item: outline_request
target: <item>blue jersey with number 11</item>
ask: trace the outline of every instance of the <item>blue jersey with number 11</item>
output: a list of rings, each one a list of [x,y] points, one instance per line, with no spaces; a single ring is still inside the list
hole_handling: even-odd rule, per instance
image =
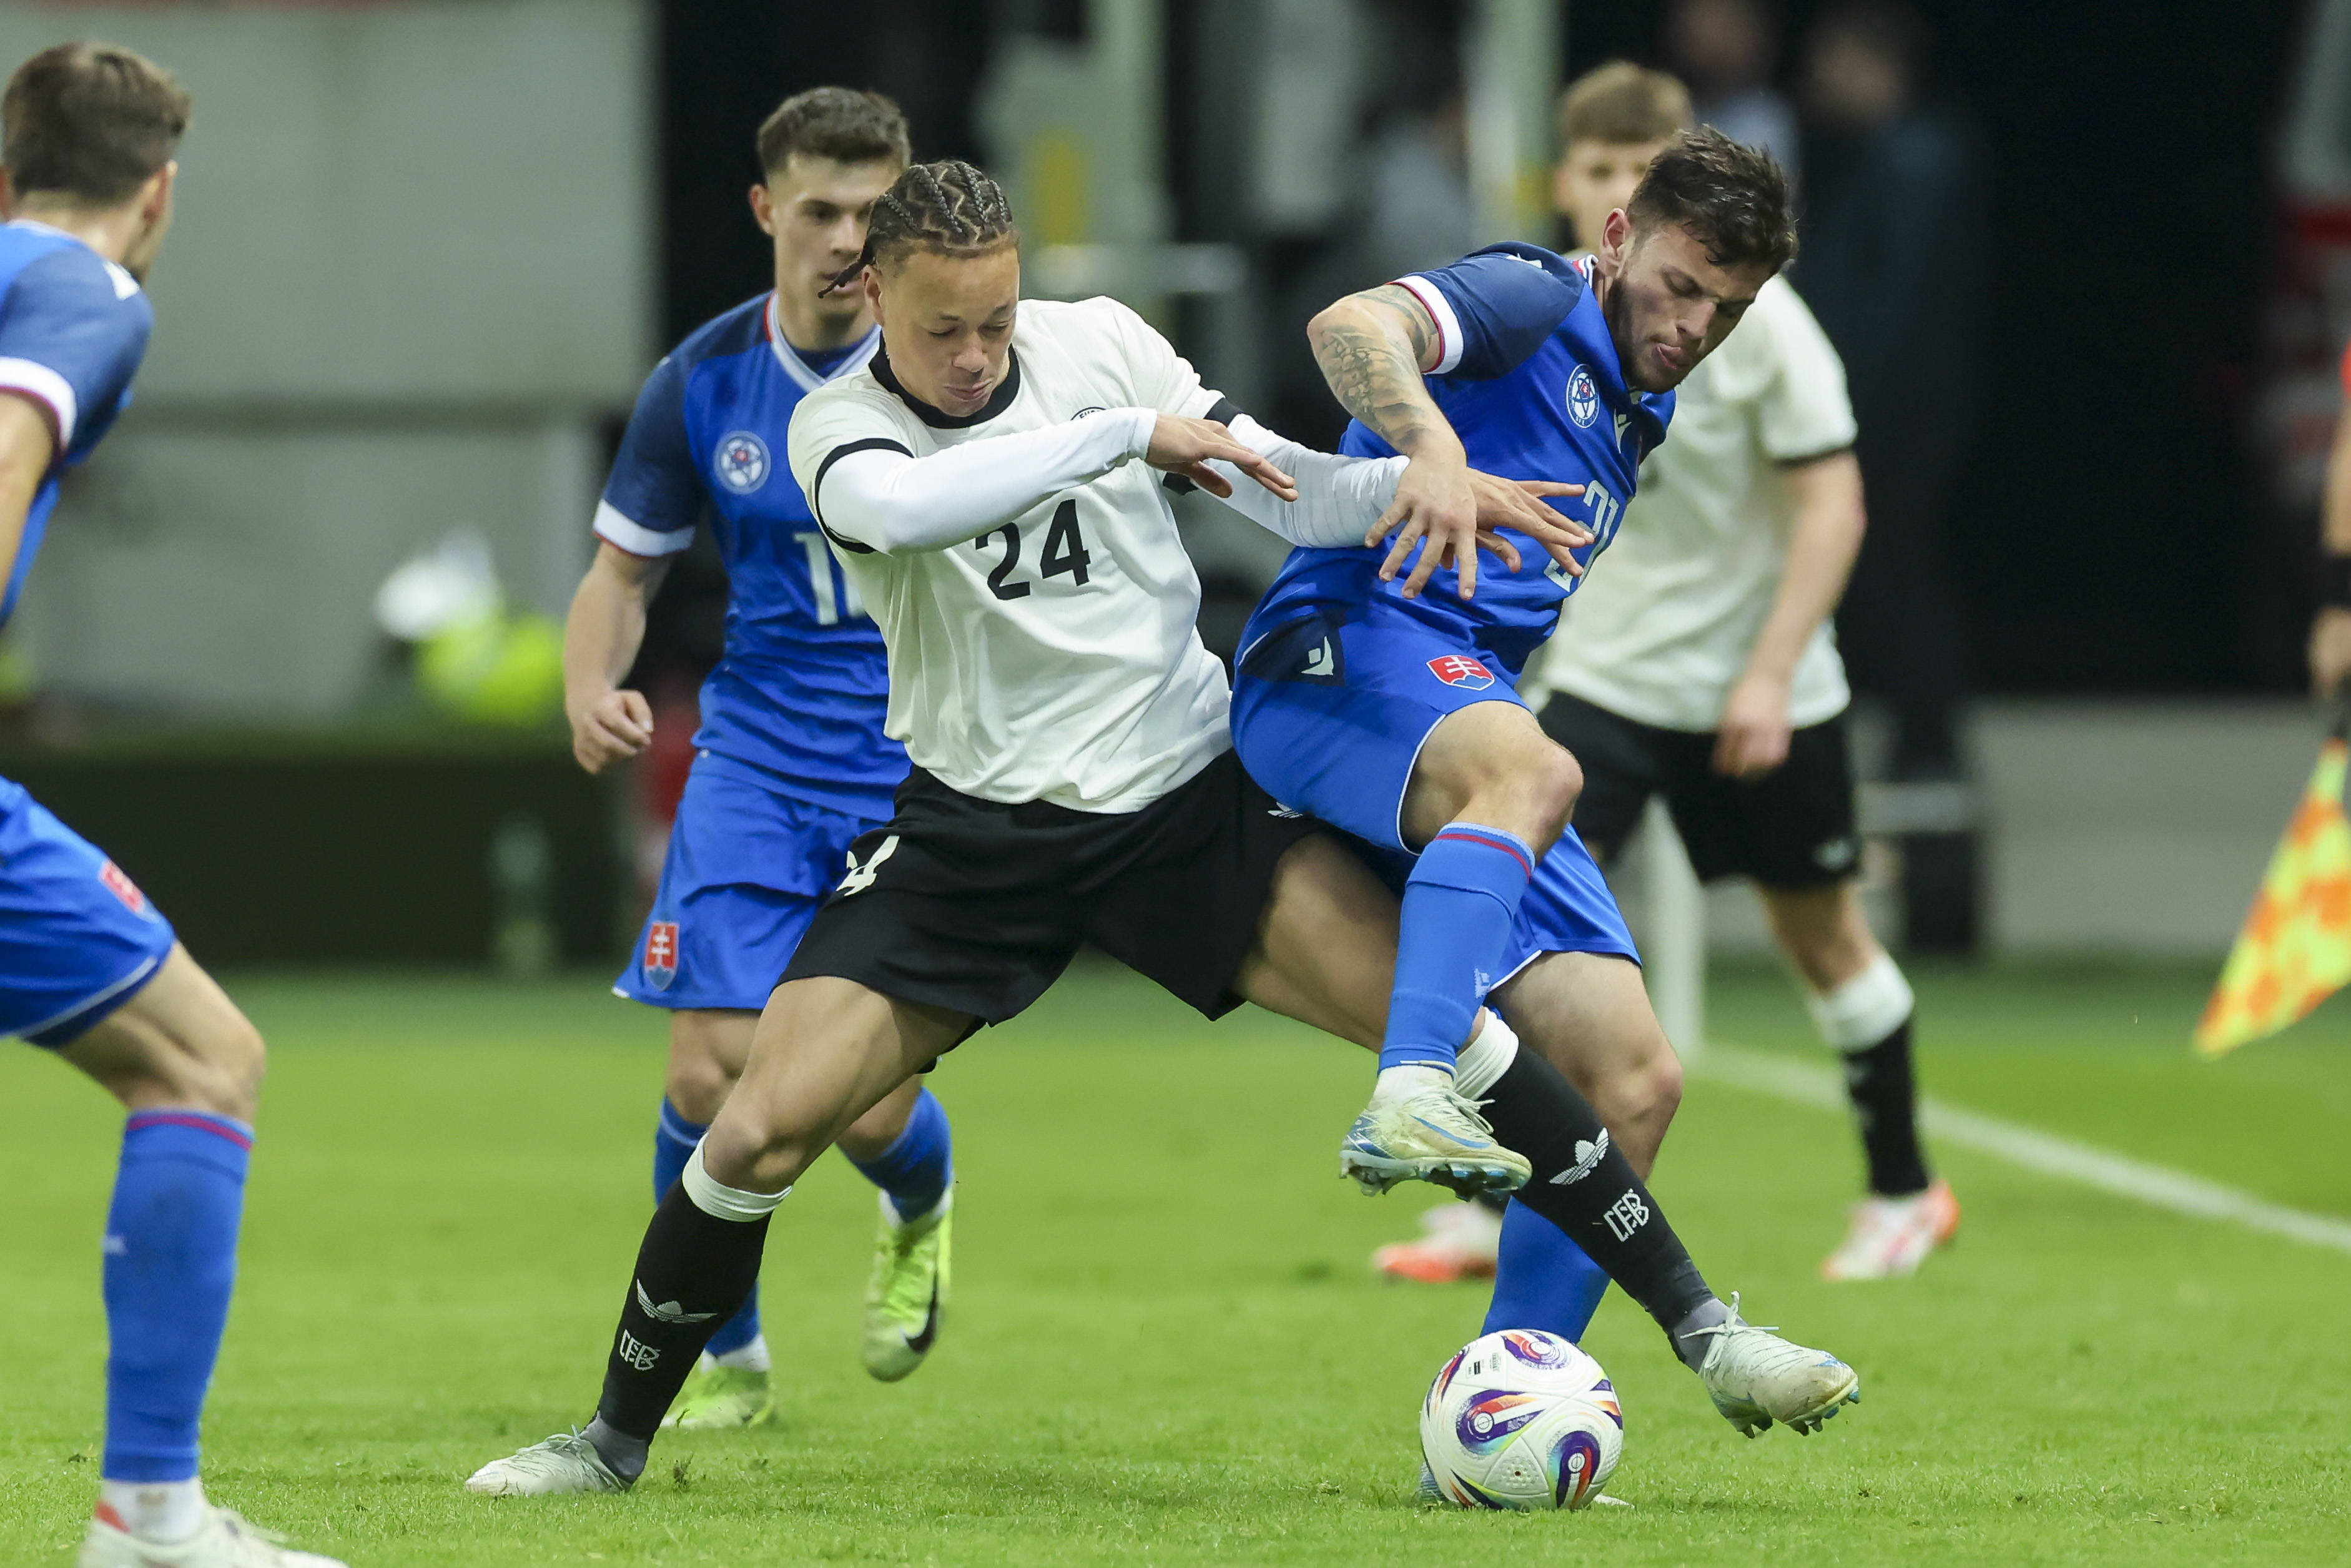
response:
[[[1437,328],[1439,360],[1424,384],[1463,442],[1471,466],[1502,477],[1583,484],[1584,495],[1552,501],[1565,516],[1590,524],[1596,540],[1574,554],[1587,568],[1614,538],[1634,493],[1639,464],[1664,438],[1673,406],[1672,393],[1649,395],[1627,389],[1604,312],[1590,285],[1587,267],[1531,245],[1507,243],[1482,249],[1447,267],[1398,280],[1427,310]],[[1402,577],[1384,585],[1375,571],[1386,549],[1300,549],[1292,553],[1252,619],[1255,625],[1276,625],[1291,608],[1358,602],[1380,595],[1495,657],[1515,676],[1528,656],[1555,630],[1564,600],[1583,580],[1561,569],[1526,536],[1505,529],[1522,559],[1519,571],[1509,574],[1490,553],[1480,556],[1475,599],[1463,602],[1452,568],[1438,569],[1418,600],[1401,600]],[[1393,456],[1395,449],[1359,423],[1350,423],[1340,450],[1353,455]]]
[[[878,329],[848,349],[820,356],[798,351],[782,337],[769,294],[714,319],[684,340],[652,373],[638,399],[596,517],[597,536],[630,554],[658,559],[687,549],[697,521],[707,515],[728,572],[730,588],[723,659],[703,685],[697,747],[763,769],[800,797],[849,815],[884,819],[909,765],[902,745],[883,736],[887,657],[878,629],[853,594],[784,458],[791,413],[807,392],[866,363],[878,341]]]

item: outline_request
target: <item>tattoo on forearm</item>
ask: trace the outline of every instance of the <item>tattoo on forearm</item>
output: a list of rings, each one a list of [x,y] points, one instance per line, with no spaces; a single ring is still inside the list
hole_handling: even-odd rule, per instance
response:
[[[1313,346],[1316,360],[1335,396],[1351,413],[1399,451],[1406,453],[1443,420],[1423,384],[1419,362],[1428,347],[1427,332],[1416,309],[1395,310],[1400,334],[1384,330],[1378,325],[1351,320],[1339,322],[1319,333]],[[1390,285],[1370,292],[1369,298],[1402,291]]]

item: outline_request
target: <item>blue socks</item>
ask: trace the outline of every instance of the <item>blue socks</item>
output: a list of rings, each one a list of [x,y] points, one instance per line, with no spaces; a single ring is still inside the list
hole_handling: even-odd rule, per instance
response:
[[[940,1203],[952,1183],[951,1144],[948,1123],[944,1108],[926,1087],[920,1092],[905,1129],[887,1150],[872,1161],[852,1161],[863,1176],[885,1193],[901,1221],[925,1216]]]
[[[201,1411],[225,1326],[234,1279],[243,1192],[253,1134],[235,1120],[193,1110],[171,1109],[138,1113],[128,1118],[105,1237],[102,1275],[110,1333],[105,1445],[101,1474],[106,1480],[156,1484],[185,1481],[196,1476]]]
[[[1535,858],[1529,846],[1506,831],[1456,821],[1440,831],[1417,859],[1405,887],[1394,990],[1378,1067],[1430,1066],[1449,1071],[1487,991],[1500,977],[1493,973],[1508,943],[1519,907],[1533,873]]]
[[[708,1128],[685,1119],[664,1097],[657,1126],[653,1171],[654,1199],[658,1205],[679,1179],[695,1148]],[[741,1350],[759,1338],[761,1330],[757,1281],[738,1311],[719,1328],[704,1348],[714,1358]]]
[[[1536,1329],[1581,1343],[1611,1280],[1556,1224],[1514,1199],[1504,1212],[1494,1291],[1481,1334],[1510,1328]]]

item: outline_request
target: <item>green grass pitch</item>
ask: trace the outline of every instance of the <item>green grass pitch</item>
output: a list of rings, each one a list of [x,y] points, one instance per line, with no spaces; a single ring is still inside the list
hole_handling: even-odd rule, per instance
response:
[[[873,1218],[871,1193],[838,1159],[822,1162],[778,1215],[767,1258],[766,1319],[789,1392],[789,1424],[759,1434],[665,1437],[632,1496],[531,1501],[469,1498],[458,1483],[476,1464],[587,1416],[642,1222],[663,1032],[657,1015],[605,997],[593,976],[528,988],[453,977],[231,979],[275,1047],[234,1312],[205,1430],[210,1490],[258,1520],[360,1565],[929,1563],[1463,1563],[2314,1564],[2351,1563],[2351,1258],[2095,1194],[1953,1148],[1938,1154],[1968,1210],[1959,1246],[1908,1282],[1828,1287],[1813,1275],[1857,1181],[1857,1154],[1842,1118],[1694,1081],[1655,1186],[1717,1288],[1861,1369],[1865,1401],[1813,1437],[1738,1438],[1635,1308],[1612,1296],[1589,1340],[1625,1401],[1627,1446],[1612,1490],[1638,1506],[1573,1515],[1479,1516],[1412,1507],[1416,1401],[1441,1359],[1477,1331],[1482,1289],[1384,1287],[1365,1268],[1374,1244],[1407,1234],[1434,1192],[1365,1200],[1334,1176],[1336,1145],[1372,1075],[1363,1056],[1257,1013],[1210,1027],[1122,972],[1084,968],[1029,1016],[950,1057],[934,1081],[956,1120],[960,1185],[956,1301],[933,1363],[900,1386],[871,1384],[855,1361],[857,1312]],[[1924,1073],[1934,1094],[2332,1214],[2351,1213],[2351,1002],[2216,1067],[2191,1061],[2183,1043],[2209,973],[2129,968],[1928,973],[1921,979]],[[119,1116],[94,1089],[30,1049],[0,1052],[0,1563],[65,1563],[94,1490],[103,1350],[97,1253]],[[1716,984],[1714,1032],[1762,1049],[1806,1050],[1802,1016],[1775,974],[1732,967]]]

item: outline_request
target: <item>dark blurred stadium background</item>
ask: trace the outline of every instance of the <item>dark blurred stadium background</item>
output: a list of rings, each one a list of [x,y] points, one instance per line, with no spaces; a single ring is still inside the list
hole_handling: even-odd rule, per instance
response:
[[[1337,434],[1301,349],[1304,317],[1335,294],[1506,235],[1560,241],[1541,198],[1551,97],[1570,76],[1615,56],[1692,68],[1686,5],[1520,0],[875,0],[855,6],[719,0],[382,0],[368,5],[0,5],[0,51],[13,57],[74,33],[113,37],[170,63],[198,95],[177,231],[152,283],[160,322],[135,408],[68,497],[5,653],[1,774],[20,779],[145,883],[207,962],[432,960],[534,968],[609,958],[624,941],[698,674],[716,655],[725,584],[713,559],[674,575],[637,677],[663,706],[674,754],[622,780],[582,778],[551,715],[534,722],[529,639],[438,677],[384,632],[375,600],[389,573],[455,534],[486,540],[511,620],[559,614],[589,552],[588,519],[619,423],[651,361],[691,324],[768,286],[767,247],[745,212],[753,127],[786,93],[831,80],[882,88],[907,108],[920,156],[969,156],[1008,178],[1027,227],[1031,292],[1118,292],[1165,322],[1213,381],[1310,440]],[[1916,57],[1907,115],[1930,120],[1960,170],[1941,220],[1975,246],[1953,281],[1920,276],[1947,315],[1900,365],[1949,455],[1870,473],[1873,487],[1928,486],[1910,558],[1855,595],[1948,597],[1957,631],[1935,668],[1963,700],[1953,756],[1919,767],[1864,725],[1883,914],[1920,948],[2218,956],[2310,758],[2300,647],[2311,610],[2315,476],[2335,411],[2332,361],[2351,325],[2351,24],[2342,0],[2213,5],[1939,0],[1906,13],[1794,1],[1767,8],[1747,77],[1795,119],[1815,227],[1896,204],[1825,106],[1814,68],[1826,29],[1857,26]],[[1268,542],[1207,511],[1195,522],[1211,641],[1230,637],[1270,561]],[[1709,919],[1722,945],[1761,946],[1742,894],[1720,894]]]

